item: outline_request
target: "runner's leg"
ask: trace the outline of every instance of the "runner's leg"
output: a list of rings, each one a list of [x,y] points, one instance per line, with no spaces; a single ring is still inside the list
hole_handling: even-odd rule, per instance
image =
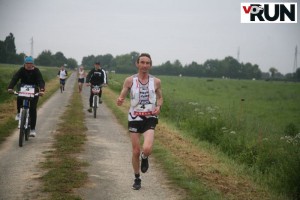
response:
[[[142,150],[144,155],[145,155],[147,158],[150,154],[151,156],[152,150],[154,139],[154,130],[152,129],[150,129],[143,133],[144,137],[143,150]]]
[[[132,146],[132,163],[133,169],[135,174],[139,174],[140,162],[139,163],[140,151],[140,133],[133,133],[131,132],[130,134]]]

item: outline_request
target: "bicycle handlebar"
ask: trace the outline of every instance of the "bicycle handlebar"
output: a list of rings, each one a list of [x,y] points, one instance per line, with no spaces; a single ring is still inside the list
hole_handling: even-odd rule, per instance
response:
[[[19,92],[15,91],[14,90],[12,94],[17,95],[19,95]],[[39,96],[40,95],[39,91],[38,93],[35,93],[34,96]]]

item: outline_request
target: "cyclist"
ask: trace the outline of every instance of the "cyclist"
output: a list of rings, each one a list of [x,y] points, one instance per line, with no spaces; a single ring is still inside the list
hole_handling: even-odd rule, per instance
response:
[[[89,86],[90,86],[90,94],[89,103],[90,107],[88,110],[88,112],[92,112],[93,95],[92,90],[92,86],[95,85],[99,85],[99,86],[103,84],[108,84],[107,80],[107,76],[105,70],[101,68],[101,66],[100,62],[96,61],[94,64],[94,68],[88,73],[86,80],[86,85]],[[99,103],[102,103],[101,97],[102,95],[102,90],[100,90],[99,97]]]
[[[158,121],[158,117],[163,101],[161,85],[161,80],[149,74],[149,71],[152,66],[152,61],[150,55],[146,53],[141,53],[136,61],[136,65],[138,69],[138,73],[125,79],[121,93],[117,100],[117,105],[121,107],[128,93],[130,92],[130,98],[131,104],[128,115],[128,131],[129,129],[132,145],[132,164],[135,177],[134,183],[131,189],[138,190],[141,188],[140,170],[143,173],[147,172],[149,165],[148,158],[151,154],[154,140],[154,131]],[[142,134],[144,137],[143,147],[140,146],[140,140]],[[139,159],[139,158],[141,158],[141,164]]]
[[[24,84],[29,85],[35,85],[35,92],[39,92],[40,97],[44,95],[45,87],[45,83],[43,79],[43,77],[39,69],[34,65],[34,61],[32,57],[30,56],[29,56],[25,58],[24,66],[19,69],[14,75],[11,80],[8,87],[8,91],[9,93],[13,93],[13,89],[20,79],[20,83],[18,84],[18,88],[19,87]],[[35,96],[31,101],[30,106],[31,125],[30,123],[31,130],[30,133],[31,138],[36,136],[35,126],[36,128],[37,114],[37,105],[39,97],[39,96]],[[19,120],[20,114],[20,110],[22,103],[22,98],[18,96],[17,101],[17,112],[16,120]]]
[[[62,65],[60,70],[59,71],[57,75],[59,77],[60,81],[61,89],[61,93],[65,90],[64,85],[65,87],[65,81],[68,75],[67,70],[66,70],[64,65]]]

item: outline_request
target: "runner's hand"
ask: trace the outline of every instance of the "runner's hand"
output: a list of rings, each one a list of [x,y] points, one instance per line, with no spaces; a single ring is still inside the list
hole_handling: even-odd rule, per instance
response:
[[[124,100],[124,98],[119,97],[117,100],[117,105],[120,106],[123,104]]]
[[[160,113],[161,106],[156,106],[153,112],[151,113],[154,115],[159,115]]]
[[[42,92],[41,90],[39,93],[39,96],[43,96],[44,94],[43,90]]]
[[[12,94],[13,93],[14,93],[13,89],[8,89],[8,93]]]

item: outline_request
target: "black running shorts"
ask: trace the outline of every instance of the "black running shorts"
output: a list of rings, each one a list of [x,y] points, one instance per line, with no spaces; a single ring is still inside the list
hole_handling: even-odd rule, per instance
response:
[[[129,121],[128,124],[128,130],[133,133],[143,133],[150,129],[154,130],[158,122],[158,119],[153,117],[149,118],[145,118],[141,121]]]
[[[84,83],[84,78],[78,78],[78,83]]]

